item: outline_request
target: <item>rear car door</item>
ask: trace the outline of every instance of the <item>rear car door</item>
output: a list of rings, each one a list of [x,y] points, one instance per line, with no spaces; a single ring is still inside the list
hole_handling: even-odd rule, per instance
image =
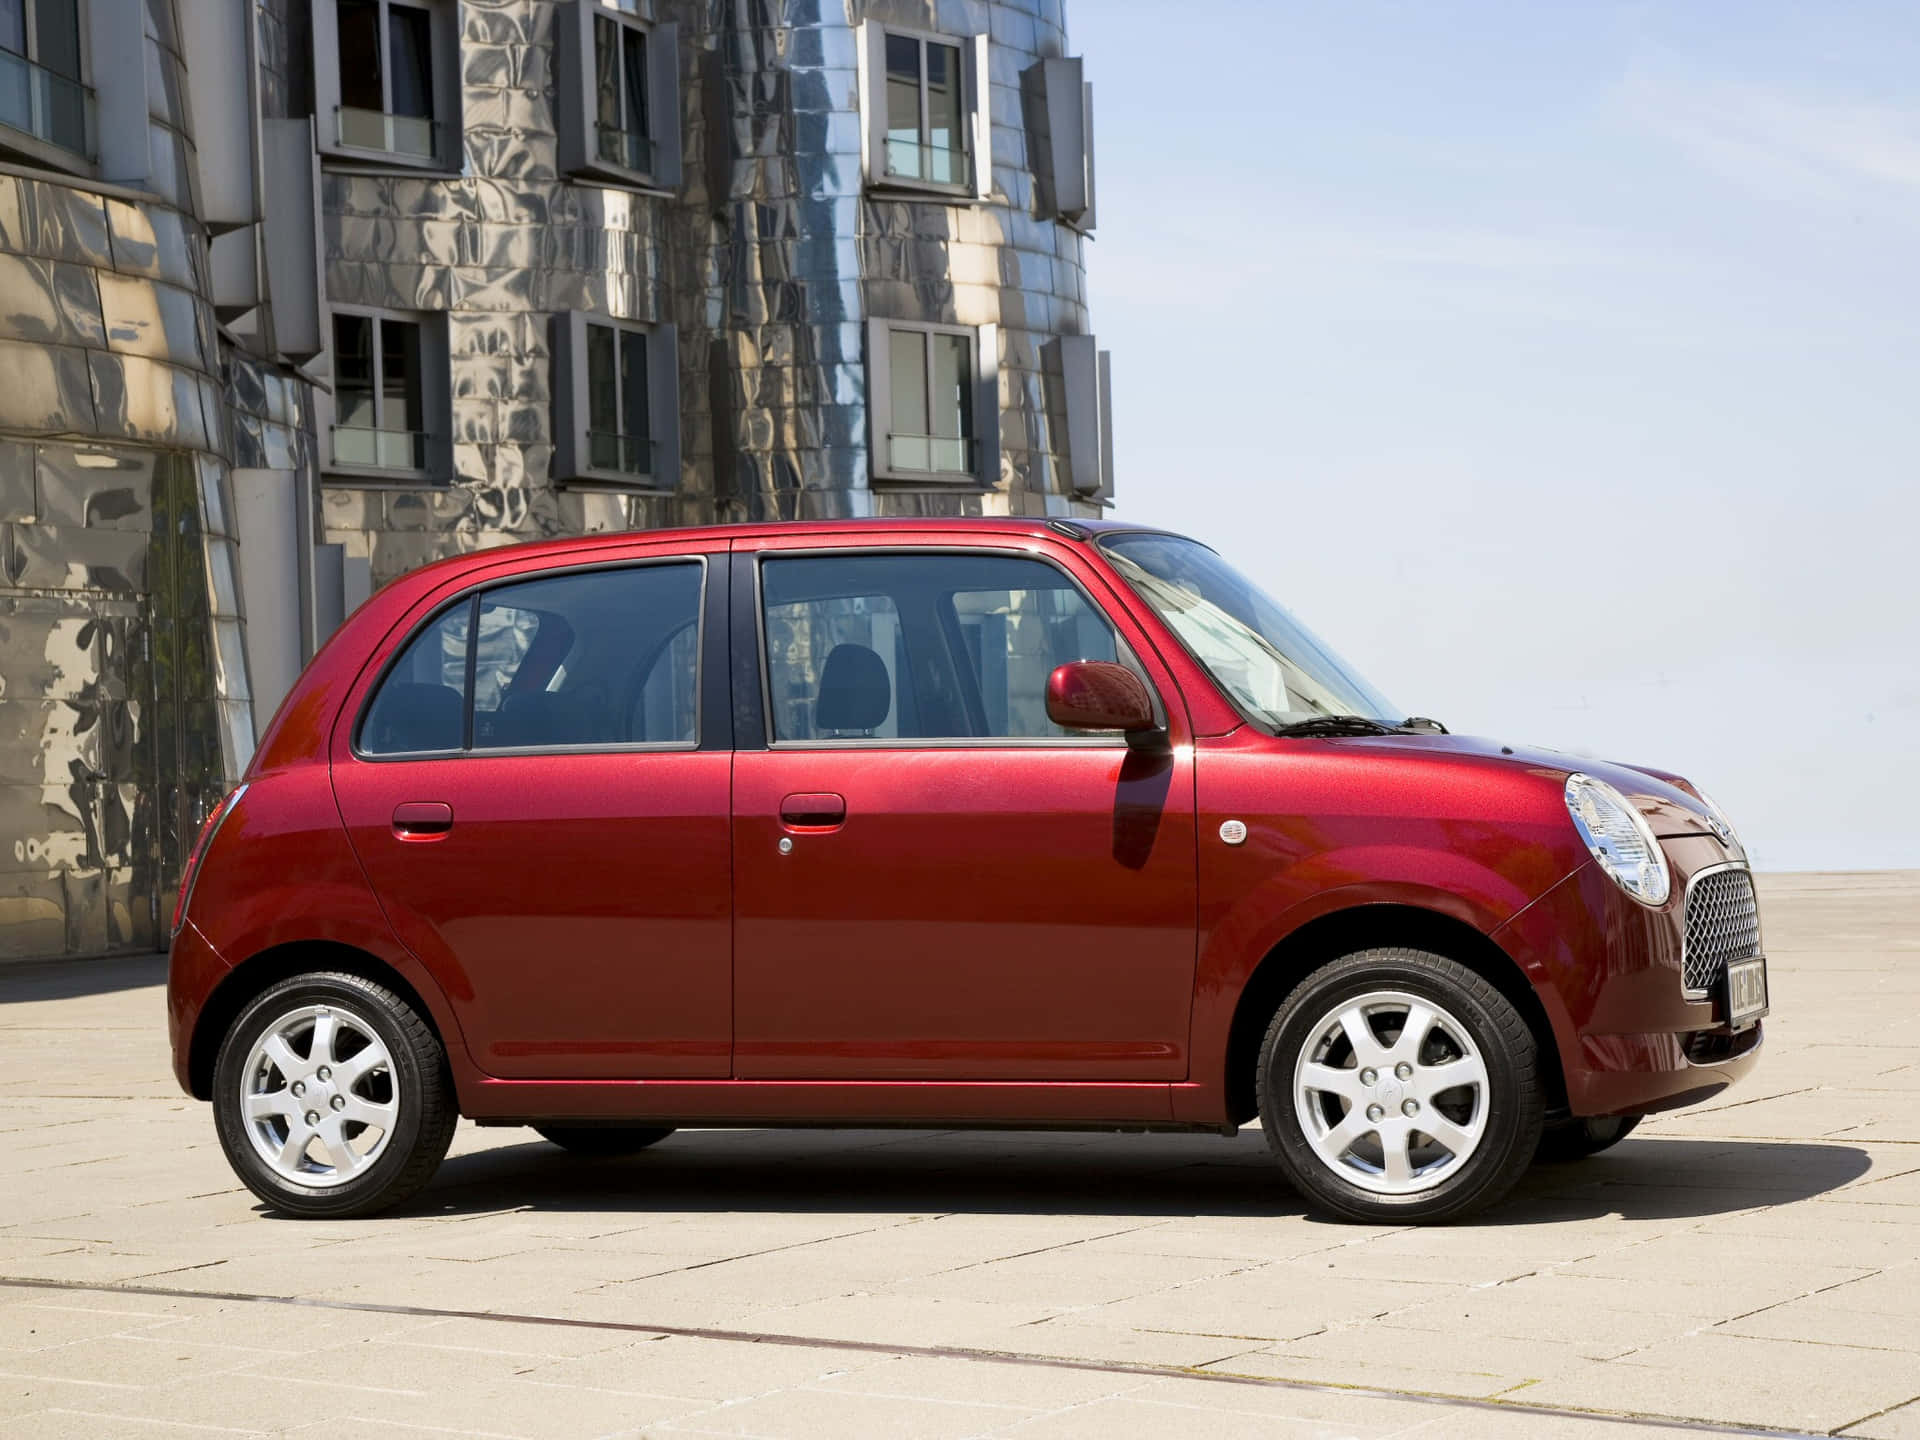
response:
[[[353,843],[397,936],[443,980],[475,1062],[492,1076],[523,1078],[725,1077],[730,1069],[731,988],[730,745],[724,619],[726,555],[642,555],[618,564],[517,574],[438,599],[334,736],[334,791]]]
[[[736,655],[760,643],[765,664],[743,682],[754,704],[735,713],[736,1074],[754,1078],[1167,1081],[1185,1078],[1195,943],[1195,851],[1191,751],[1172,681],[1063,564],[1041,556],[977,548],[796,553],[769,543],[760,554],[736,553]],[[1043,690],[1054,665],[1075,659],[1118,659],[1139,665],[1167,709],[1175,743],[1157,750],[1131,749],[1120,736],[1068,735],[1046,720]],[[740,566],[757,565],[757,591],[742,591]],[[743,609],[758,621],[741,635]]]

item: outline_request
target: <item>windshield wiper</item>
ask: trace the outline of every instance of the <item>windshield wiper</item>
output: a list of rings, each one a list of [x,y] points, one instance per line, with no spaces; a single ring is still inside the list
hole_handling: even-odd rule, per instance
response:
[[[1319,716],[1279,726],[1275,730],[1275,735],[1304,737],[1321,736],[1380,735],[1394,733],[1397,727],[1364,716],[1332,714]]]

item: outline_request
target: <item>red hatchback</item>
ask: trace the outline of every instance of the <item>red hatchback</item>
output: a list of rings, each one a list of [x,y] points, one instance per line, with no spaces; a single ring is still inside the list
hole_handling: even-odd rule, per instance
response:
[[[314,1217],[360,1214],[397,1202],[429,1181],[461,1115],[599,1155],[640,1150],[683,1126],[877,1125],[1233,1131],[1257,1115],[1283,1172],[1319,1209],[1366,1221],[1450,1220],[1498,1199],[1534,1157],[1585,1155],[1618,1141],[1641,1115],[1713,1096],[1755,1063],[1767,993],[1754,890],[1745,855],[1716,807],[1678,776],[1453,736],[1396,708],[1207,547],[1161,531],[1063,521],[824,522],[614,535],[478,553],[409,573],[360,607],[315,659],[276,715],[245,778],[206,825],[183,883],[171,955],[170,1016],[177,1078],[213,1108],[222,1146],[242,1180],[277,1210]]]

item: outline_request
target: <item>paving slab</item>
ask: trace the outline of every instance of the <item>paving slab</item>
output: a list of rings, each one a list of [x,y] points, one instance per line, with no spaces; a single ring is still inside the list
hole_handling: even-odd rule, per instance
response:
[[[1538,1168],[1488,1217],[1449,1229],[1340,1226],[1310,1217],[1277,1177],[1255,1128],[1232,1137],[833,1132],[684,1132],[630,1161],[584,1162],[519,1131],[462,1127],[445,1170],[407,1211],[363,1222],[301,1223],[268,1217],[225,1168],[206,1111],[171,1086],[155,960],[0,968],[0,1430],[14,1436],[218,1435],[779,1436],[1349,1436],[1578,1437],[1700,1433],[1700,1425],[1920,1439],[1920,875],[1762,877],[1776,1012],[1754,1081],[1701,1109],[1652,1118],[1616,1149],[1579,1165]]]

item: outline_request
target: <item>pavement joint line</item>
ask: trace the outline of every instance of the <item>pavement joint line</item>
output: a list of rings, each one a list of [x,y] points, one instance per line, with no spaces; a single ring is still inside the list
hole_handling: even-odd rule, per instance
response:
[[[1305,1393],[1337,1395],[1460,1410],[1571,1419],[1692,1434],[1766,1438],[1770,1440],[1827,1440],[1839,1431],[1815,1432],[1646,1413],[1534,1404],[1381,1386],[1292,1379],[1159,1363],[1041,1355],[973,1347],[891,1343],[882,1341],[701,1327],[277,1295],[183,1289],[160,1286],[82,1282],[0,1275],[0,1288],[131,1295],[221,1303],[257,1304],[376,1314],[592,1330],[910,1358],[944,1360],[1233,1385]]]
[[[1902,1408],[1920,1401],[1920,1395],[1916,1395],[1904,1400],[1898,1401],[1872,1413],[1836,1427],[1829,1433],[1833,1436],[1844,1437],[1851,1431]]]

